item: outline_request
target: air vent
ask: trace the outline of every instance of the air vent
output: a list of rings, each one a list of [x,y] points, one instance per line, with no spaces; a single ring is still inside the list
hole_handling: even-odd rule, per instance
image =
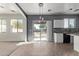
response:
[[[79,9],[75,9],[74,12],[75,12],[79,11]]]

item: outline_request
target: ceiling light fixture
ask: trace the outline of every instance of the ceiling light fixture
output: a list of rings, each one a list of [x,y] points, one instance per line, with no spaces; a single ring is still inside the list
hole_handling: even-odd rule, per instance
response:
[[[43,21],[44,20],[43,15],[43,5],[45,4],[42,3],[37,4],[39,5],[39,11],[40,17],[39,18]]]
[[[71,7],[69,10],[73,10]]]
[[[11,10],[11,12],[15,12],[15,10]]]
[[[0,6],[0,8],[5,8],[2,6]]]
[[[53,10],[49,9],[48,8],[48,12],[51,12]]]

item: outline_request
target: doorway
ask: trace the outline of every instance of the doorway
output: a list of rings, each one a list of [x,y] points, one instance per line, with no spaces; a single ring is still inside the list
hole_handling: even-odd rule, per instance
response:
[[[42,41],[47,41],[47,27],[45,19],[44,21],[40,20],[36,20],[32,21],[33,26],[32,24],[32,31],[33,41],[39,41],[37,42]]]

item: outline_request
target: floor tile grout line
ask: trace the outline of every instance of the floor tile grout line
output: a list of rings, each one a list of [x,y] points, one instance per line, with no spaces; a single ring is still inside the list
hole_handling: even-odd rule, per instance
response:
[[[12,52],[7,55],[8,56],[9,56],[19,48],[20,46],[17,47],[17,48],[12,51]]]

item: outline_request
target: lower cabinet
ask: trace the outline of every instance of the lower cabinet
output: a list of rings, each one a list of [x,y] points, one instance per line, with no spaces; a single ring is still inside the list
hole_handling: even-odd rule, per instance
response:
[[[66,34],[60,33],[54,33],[54,42],[57,43],[71,43],[71,36]]]
[[[54,43],[63,43],[63,33],[54,33]]]

